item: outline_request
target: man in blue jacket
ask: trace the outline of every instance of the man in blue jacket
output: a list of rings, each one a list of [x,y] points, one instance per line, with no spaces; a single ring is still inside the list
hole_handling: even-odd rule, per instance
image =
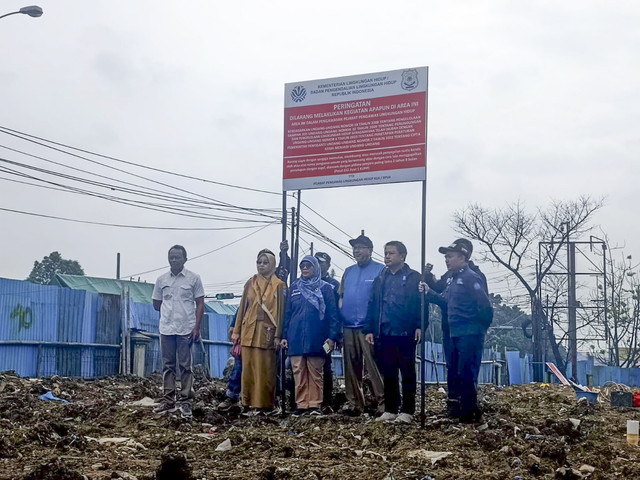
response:
[[[411,423],[415,412],[416,373],[415,356],[415,348],[421,337],[421,323],[420,300],[418,289],[420,274],[409,267],[405,262],[407,250],[404,244],[398,241],[389,241],[384,248],[386,268],[374,281],[368,307],[367,323],[363,330],[367,342],[374,345],[376,362],[383,377],[385,405],[385,412],[376,420],[401,423]],[[399,392],[399,373],[402,379],[402,399]],[[402,406],[399,414],[400,402]]]
[[[485,283],[479,275],[469,268],[468,262],[471,251],[466,240],[462,239],[456,241],[447,247],[440,247],[439,252],[445,255],[445,263],[451,274],[447,281],[447,286],[443,292],[439,294],[430,289],[426,283],[421,283],[421,290],[426,292],[429,301],[446,307],[451,341],[451,363],[448,369],[448,375],[454,376],[449,383],[450,387],[449,397],[459,401],[459,415],[462,423],[472,423],[480,421],[482,413],[478,405],[476,381],[480,370],[485,335],[493,317],[493,310],[485,288]]]
[[[347,268],[343,275],[340,287],[340,312],[343,325],[343,350],[345,382],[347,403],[344,413],[348,415],[358,415],[365,410],[365,401],[362,386],[363,372],[366,368],[377,404],[378,413],[384,412],[384,390],[381,376],[373,357],[373,350],[371,345],[367,343],[362,329],[365,326],[369,299],[374,279],[378,276],[384,267],[382,264],[371,259],[374,243],[363,234],[358,237],[349,241],[353,249],[353,254],[357,263]]]

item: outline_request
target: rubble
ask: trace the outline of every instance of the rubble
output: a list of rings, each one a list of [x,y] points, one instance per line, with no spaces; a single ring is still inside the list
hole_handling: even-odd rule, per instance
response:
[[[428,387],[426,429],[421,429],[418,414],[413,425],[381,424],[368,415],[348,417],[337,414],[318,417],[301,417],[222,415],[213,407],[224,398],[225,384],[198,378],[192,420],[184,420],[177,414],[157,417],[148,406],[161,395],[160,378],[117,377],[88,381],[66,378],[23,379],[7,371],[0,375],[0,479],[34,480],[51,479],[73,480],[114,478],[148,480],[165,478],[188,479],[337,479],[364,480],[388,478],[399,479],[473,480],[480,479],[599,479],[640,478],[640,449],[626,442],[626,420],[640,418],[640,410],[611,408],[607,403],[577,402],[572,388],[554,385],[543,388],[538,384],[500,388],[483,385],[480,390],[485,414],[481,424],[464,425],[444,417],[446,397],[434,386]],[[38,400],[38,396],[50,391],[70,403]],[[217,450],[224,443],[233,448]]]

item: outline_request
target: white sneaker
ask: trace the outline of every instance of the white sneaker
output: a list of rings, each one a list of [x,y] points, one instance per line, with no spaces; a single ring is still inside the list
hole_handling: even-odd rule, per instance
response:
[[[409,424],[413,422],[413,416],[407,413],[401,413],[395,418],[395,423],[400,423]]]
[[[382,415],[375,419],[376,422],[394,422],[397,417],[397,415],[393,413],[389,412],[384,412]]]

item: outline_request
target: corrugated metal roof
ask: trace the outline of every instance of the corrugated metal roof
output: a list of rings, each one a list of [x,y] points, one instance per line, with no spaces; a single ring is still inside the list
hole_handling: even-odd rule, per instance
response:
[[[56,285],[70,288],[76,290],[83,290],[95,293],[113,295],[121,295],[123,288],[129,289],[129,296],[135,302],[139,303],[152,304],[152,297],[154,284],[150,283],[85,276],[56,274],[50,285]],[[213,312],[212,307],[205,302],[205,312]],[[231,314],[235,313],[234,309]]]
[[[205,306],[208,306],[212,312],[219,314],[226,315],[235,315],[239,305],[232,305],[224,304],[222,301],[209,301],[205,302]]]
[[[51,284],[70,288],[76,290],[84,290],[100,294],[121,295],[123,287],[128,288],[130,296],[135,302],[151,304],[154,284],[141,282],[94,277],[74,275],[65,275],[57,274],[52,281]]]

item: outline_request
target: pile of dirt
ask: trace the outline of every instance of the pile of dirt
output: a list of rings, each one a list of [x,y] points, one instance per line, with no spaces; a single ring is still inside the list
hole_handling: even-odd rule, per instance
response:
[[[628,445],[625,438],[627,419],[640,419],[640,409],[612,409],[608,404],[579,402],[570,388],[537,384],[509,387],[482,386],[481,391],[485,413],[483,423],[465,426],[444,417],[445,393],[434,386],[427,389],[425,428],[421,428],[419,418],[411,425],[381,424],[368,415],[353,418],[336,414],[314,417],[220,415],[214,406],[224,398],[224,382],[197,379],[193,420],[183,420],[177,415],[157,417],[149,404],[161,394],[160,378],[121,377],[87,381],[66,378],[24,379],[9,372],[0,373],[0,478],[39,480],[46,479],[203,479],[408,479],[437,480],[494,479],[640,479],[640,447]],[[67,402],[42,400],[37,397],[48,392]]]

